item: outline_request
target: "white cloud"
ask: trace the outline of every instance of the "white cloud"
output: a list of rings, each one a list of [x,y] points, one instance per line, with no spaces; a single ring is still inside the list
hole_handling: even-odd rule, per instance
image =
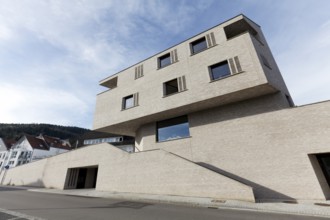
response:
[[[202,30],[227,19],[239,10],[258,19],[255,20],[272,35],[267,39],[274,47],[275,56],[295,100],[300,104],[327,97],[323,94],[330,93],[327,87],[329,83],[329,65],[327,51],[329,51],[330,20],[325,6],[316,13],[304,13],[308,9],[318,7],[316,3],[311,6],[309,1],[300,0],[295,10],[291,10],[291,5],[297,4],[297,1],[285,1],[285,4],[270,0],[239,3],[224,1],[202,0],[180,0],[174,1],[152,0],[69,0],[0,0],[0,102],[3,103],[0,112],[0,122],[36,122],[77,125],[91,127],[96,94],[102,90],[98,85],[98,81],[176,43]],[[315,24],[315,17],[328,17],[321,23]],[[25,107],[23,111],[21,106],[22,102]]]
[[[76,120],[83,116],[88,111],[88,107],[85,102],[73,94],[65,91],[59,91],[55,89],[49,88],[45,85],[45,87],[22,87],[18,85],[0,84],[0,91],[2,103],[6,103],[0,109],[0,121],[3,123],[12,123],[13,121],[23,123],[32,123],[36,122],[43,123],[49,123],[70,125],[71,120]]]
[[[313,102],[322,101],[326,99],[329,100],[330,89],[328,85],[330,85],[330,65],[328,52],[330,49],[330,20],[316,26],[313,23],[314,28],[309,27],[310,24],[305,24],[305,28],[309,28],[310,33],[300,37],[294,37],[291,42],[290,49],[288,50],[283,50],[278,56],[278,62],[283,74],[287,80],[287,84],[297,105],[307,104]]]
[[[91,127],[96,94],[101,90],[98,86],[98,81],[144,58],[157,48],[153,46],[160,43],[153,36],[160,36],[164,33],[169,36],[179,33],[192,19],[190,14],[201,8],[205,8],[207,4],[192,7],[177,0],[175,8],[172,3],[158,0],[135,1],[125,0],[104,1],[100,0],[75,0],[67,1],[47,0],[0,0],[0,65],[1,85],[0,102],[5,104],[1,108],[1,122],[41,122],[46,123],[80,125],[86,127]]]

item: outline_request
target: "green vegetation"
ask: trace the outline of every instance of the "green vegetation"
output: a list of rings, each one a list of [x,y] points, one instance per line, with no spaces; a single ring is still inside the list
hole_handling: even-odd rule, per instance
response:
[[[40,134],[56,137],[63,139],[69,139],[71,143],[75,141],[79,135],[80,135],[91,130],[88,129],[70,126],[65,126],[46,124],[4,124],[0,123],[0,137],[6,139],[14,139],[16,140],[22,136],[22,135],[27,134],[37,136]]]

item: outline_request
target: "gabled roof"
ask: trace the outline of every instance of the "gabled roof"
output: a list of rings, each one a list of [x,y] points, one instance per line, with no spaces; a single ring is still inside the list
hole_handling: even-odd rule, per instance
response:
[[[69,150],[71,150],[71,146],[69,142],[56,137],[53,137],[45,135],[41,135],[38,137],[43,138],[43,139],[47,144],[50,147],[62,149]]]
[[[12,139],[8,139],[10,140],[4,140],[4,142],[7,148],[7,150],[10,150],[12,146],[16,143],[16,141]]]
[[[46,142],[42,139],[35,137],[34,136],[25,134],[26,135],[24,135],[33,149],[48,150],[49,150],[49,148]]]

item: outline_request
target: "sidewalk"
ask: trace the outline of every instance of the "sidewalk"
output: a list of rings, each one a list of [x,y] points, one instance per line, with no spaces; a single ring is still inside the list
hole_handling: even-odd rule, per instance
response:
[[[298,203],[286,202],[277,202],[257,203],[229,200],[215,200],[211,198],[191,197],[168,195],[154,195],[148,194],[126,193],[109,192],[97,191],[93,189],[65,190],[38,188],[28,189],[28,191],[47,193],[62,194],[75,196],[107,198],[124,200],[139,201],[154,203],[160,203],[175,204],[191,206],[212,208],[219,209],[235,209],[255,211],[289,214],[314,216],[330,218],[330,201],[298,201]]]

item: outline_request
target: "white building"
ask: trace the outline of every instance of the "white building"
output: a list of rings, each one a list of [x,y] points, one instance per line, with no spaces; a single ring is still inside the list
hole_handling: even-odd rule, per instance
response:
[[[135,146],[135,141],[134,137],[113,134],[100,132],[92,131],[90,131],[85,133],[79,137],[76,143],[76,148],[83,147],[81,146],[93,145],[103,143],[108,143],[120,149],[130,153],[134,152]]]
[[[10,148],[14,142],[12,141],[8,141],[7,139],[7,141],[1,138],[0,139],[0,170],[5,166],[7,159],[8,161],[8,156]]]
[[[61,140],[61,139],[44,135],[39,135],[41,136],[36,137],[29,135],[24,135],[12,146],[8,154],[8,158],[6,161],[6,165],[9,165],[10,168],[14,167],[31,162],[37,160],[52,156],[69,151],[71,147],[68,141]]]

